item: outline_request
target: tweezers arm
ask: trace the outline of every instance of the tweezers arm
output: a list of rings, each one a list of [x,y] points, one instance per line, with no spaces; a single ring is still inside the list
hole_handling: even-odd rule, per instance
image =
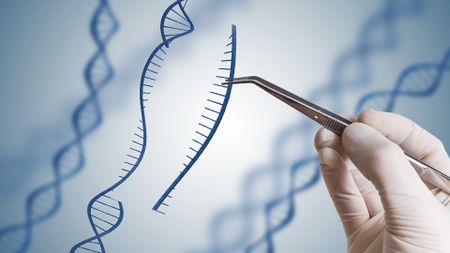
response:
[[[303,114],[337,135],[341,137],[346,127],[353,123],[351,121],[310,102],[280,87],[273,84],[268,81],[256,76],[251,76],[247,77],[235,78],[232,84],[241,83],[253,83],[259,87]],[[445,191],[450,195],[450,176],[439,170],[430,166],[407,153],[405,153],[406,157],[416,169],[423,180],[428,182]]]
[[[298,111],[315,121],[321,125],[325,128],[338,135],[341,136],[345,128],[353,122],[340,116],[308,101],[302,98],[268,82],[264,80],[264,84],[254,83],[261,88]]]
[[[317,122],[325,128],[339,136],[341,136],[345,128],[352,123],[352,122],[342,117],[316,105],[308,105],[308,101],[302,102],[303,98],[298,97],[294,99],[270,92],[276,97],[295,109],[301,112],[308,117]],[[416,169],[417,172],[422,179],[428,182],[450,194],[450,177],[441,171],[415,158],[411,155],[405,152],[406,157]],[[260,87],[269,92],[271,91],[268,88]]]
[[[242,78],[236,82],[244,83],[249,82],[256,84],[259,87],[290,106],[313,120],[332,132],[341,137],[346,127],[353,123],[351,121],[310,102],[296,95],[257,76],[252,76],[250,77]],[[422,179],[436,186],[450,194],[450,176],[437,169],[430,166],[407,153],[405,153],[406,157],[414,166]]]

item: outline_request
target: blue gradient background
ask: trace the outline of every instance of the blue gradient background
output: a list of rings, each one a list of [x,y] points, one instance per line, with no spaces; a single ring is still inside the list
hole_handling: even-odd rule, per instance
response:
[[[260,75],[304,97],[328,80],[334,58],[355,43],[362,22],[382,7],[382,1],[330,0],[308,1],[229,0],[190,0],[187,10],[196,27],[196,31],[175,44],[162,82],[167,84],[152,108],[150,150],[138,171],[117,194],[125,205],[125,218],[122,225],[104,240],[108,252],[188,252],[207,249],[210,244],[210,228],[213,217],[219,211],[239,204],[242,198],[243,179],[254,168],[268,163],[272,156],[274,138],[282,129],[298,121],[300,115],[253,87],[241,87],[234,89],[228,110],[215,137],[201,159],[178,188],[167,216],[161,216],[150,209],[178,170],[166,165],[168,159],[180,164],[187,145],[181,139],[191,137],[192,127],[197,119],[217,62],[215,58],[227,36],[231,23],[237,24],[238,47],[236,76],[251,74]],[[72,136],[69,117],[74,107],[87,93],[81,71],[95,49],[87,27],[98,1],[0,1],[0,201],[0,227],[22,221],[25,215],[24,204],[27,195],[38,186],[52,179],[51,158],[54,152]],[[67,252],[72,245],[92,234],[85,213],[87,201],[116,176],[128,145],[137,110],[137,91],[142,68],[149,54],[159,40],[159,20],[169,1],[114,1],[109,2],[120,23],[120,28],[107,49],[117,75],[100,96],[104,114],[104,123],[85,143],[87,164],[80,174],[63,185],[63,203],[58,213],[48,221],[34,227],[32,244],[29,252]],[[392,87],[399,73],[408,65],[418,62],[438,62],[450,46],[450,1],[425,1],[423,12],[416,17],[401,17],[397,26],[397,48],[370,57],[371,81],[361,90],[348,91],[343,95],[342,112],[352,113],[359,97],[369,91]],[[296,197],[298,214],[293,222],[275,238],[277,252],[346,252],[346,243],[343,231],[324,184],[321,180],[314,188]],[[413,119],[437,136],[448,146],[450,142],[447,114],[450,78],[447,74],[435,96],[419,99],[400,99],[396,111]],[[271,185],[269,180],[261,183],[253,194],[257,199],[269,195]],[[255,237],[262,234],[262,218],[258,213]],[[164,137],[169,128],[181,137],[167,141]],[[312,135],[309,139],[293,140],[292,149],[299,143],[312,143]],[[230,235],[240,224],[230,224]],[[287,160],[299,152],[290,151],[286,155]],[[317,101],[326,106],[328,101]],[[162,143],[168,146],[159,150]],[[192,89],[185,86],[193,83]]]

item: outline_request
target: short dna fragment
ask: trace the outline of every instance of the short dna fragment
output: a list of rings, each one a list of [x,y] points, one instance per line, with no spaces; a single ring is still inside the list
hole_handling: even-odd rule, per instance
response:
[[[310,139],[315,125],[308,121],[302,121],[301,123],[286,129],[277,136],[274,147],[275,158],[265,166],[252,171],[245,179],[243,196],[245,200],[240,206],[225,210],[217,214],[211,224],[211,244],[207,250],[193,252],[235,252],[245,248],[245,252],[275,252],[275,246],[273,240],[273,236],[282,230],[295,218],[295,207],[293,199],[295,195],[312,187],[318,182],[320,174],[317,162],[317,157],[313,155],[304,155],[302,159],[295,161],[284,161],[279,151],[292,138],[300,133],[302,140]],[[338,95],[346,89],[355,88],[360,88],[370,82],[371,76],[370,60],[376,53],[394,49],[397,45],[397,38],[396,25],[401,16],[415,16],[421,12],[423,0],[410,0],[408,1],[387,1],[377,13],[366,20],[361,28],[356,44],[339,56],[334,63],[331,73],[331,78],[324,87],[315,90],[309,98],[313,101],[318,101],[326,96],[333,95],[333,107],[338,111],[340,107]],[[253,187],[257,187],[258,181],[264,175],[272,176],[273,192],[270,199],[256,202],[249,197]],[[232,241],[222,242],[222,230],[230,221],[238,221],[242,223],[234,233],[240,235],[237,239]],[[253,226],[255,222],[254,217],[262,207],[264,213],[265,230],[262,236],[250,243],[255,232]],[[283,174],[288,169],[289,181],[289,189],[285,192],[280,192],[283,186]],[[349,77],[345,75],[351,67],[356,67],[355,75]],[[310,148],[309,142],[306,148]]]
[[[100,0],[91,20],[90,27],[90,32],[96,46],[96,51],[87,64],[84,70],[84,78],[88,88],[89,94],[75,109],[71,118],[72,127],[75,134],[75,138],[59,149],[55,154],[52,161],[54,180],[37,188],[27,197],[26,206],[26,217],[24,222],[0,229],[0,252],[4,253],[11,252],[26,252],[30,247],[32,240],[32,232],[33,226],[46,221],[56,214],[61,205],[61,193],[62,183],[70,179],[79,173],[84,166],[85,162],[83,143],[87,137],[95,131],[102,124],[102,115],[100,106],[97,97],[101,90],[109,84],[113,78],[114,72],[106,52],[108,44],[118,29],[118,22],[113,13],[107,0]]]
[[[145,154],[147,143],[147,127],[145,113],[145,108],[152,90],[156,86],[157,79],[169,47],[173,41],[190,33],[194,30],[194,26],[190,19],[185,11],[187,0],[177,0],[170,5],[163,14],[161,21],[162,42],[153,50],[146,63],[142,74],[139,88],[140,120],[137,125],[135,134],[132,138],[128,153],[124,162],[120,170],[119,180],[109,187],[93,197],[88,204],[87,209],[88,219],[94,235],[78,243],[71,248],[70,253],[81,252],[106,252],[105,246],[102,240],[103,237],[112,232],[120,225],[124,217],[124,210],[122,202],[112,197],[111,193],[129,178],[139,166]]]
[[[180,173],[171,184],[155,204],[153,210],[162,214],[167,214],[161,210],[163,206],[166,207],[169,205],[165,201],[172,198],[171,193],[193,166],[205,150],[215,134],[225,113],[231,95],[232,85],[225,85],[221,83],[227,80],[233,80],[234,78],[236,59],[236,26],[233,24],[229,41],[226,45],[226,49],[224,53],[224,59],[221,60],[221,65],[219,69],[220,74],[216,76],[216,81],[212,84],[212,88],[210,92],[210,98],[208,98],[200,121],[198,125],[199,130],[195,131],[195,135],[192,140],[192,144],[189,148],[185,163],[183,163],[183,168]]]
[[[418,98],[430,96],[438,89],[442,81],[444,74],[449,73],[450,71],[450,50],[448,50],[441,61],[436,63],[420,63],[412,65],[405,69],[400,75],[392,90],[382,90],[369,93],[362,97],[359,101],[356,108],[356,113],[360,113],[366,108],[372,108],[390,112],[394,110],[396,102],[402,97],[407,97]]]

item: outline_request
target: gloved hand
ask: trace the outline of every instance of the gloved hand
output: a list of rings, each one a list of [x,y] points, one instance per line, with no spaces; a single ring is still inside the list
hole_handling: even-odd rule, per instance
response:
[[[367,110],[358,117],[357,121],[346,128],[341,138],[326,129],[319,130],[315,139],[315,144],[320,156],[321,168],[326,185],[343,224],[348,240],[348,251],[352,253],[393,252],[424,253],[429,252],[450,253],[450,196],[443,191],[429,188],[420,178],[403,153],[402,149],[417,158],[432,166],[450,174],[450,160],[441,142],[435,137],[407,118],[391,113]]]

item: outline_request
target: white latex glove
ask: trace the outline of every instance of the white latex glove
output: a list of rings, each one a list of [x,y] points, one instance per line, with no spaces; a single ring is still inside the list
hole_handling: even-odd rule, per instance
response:
[[[346,128],[341,138],[326,129],[319,130],[315,139],[315,144],[320,156],[322,173],[329,192],[343,224],[348,240],[348,251],[352,253],[393,252],[424,253],[429,252],[450,253],[450,196],[444,192],[437,189],[430,189],[422,181],[404,155],[402,149],[430,165],[448,173],[450,168],[450,160],[441,142],[435,137],[410,120],[395,114],[368,110],[359,115],[357,122]]]

